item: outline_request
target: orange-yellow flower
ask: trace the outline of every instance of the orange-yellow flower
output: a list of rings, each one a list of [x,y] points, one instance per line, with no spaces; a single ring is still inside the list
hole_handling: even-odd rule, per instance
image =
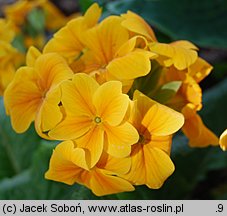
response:
[[[47,43],[44,49],[44,53],[52,52],[56,52],[62,55],[63,56],[70,62],[78,58],[84,48],[83,42],[83,38],[82,33],[89,28],[90,28],[97,24],[101,14],[101,9],[98,5],[97,3],[94,3],[86,12],[83,16],[78,17],[68,22],[67,25],[62,28],[56,33],[55,33],[53,38]]]
[[[86,163],[85,154],[86,151],[80,148],[77,148],[73,141],[64,141],[57,146],[54,151],[50,160],[49,170],[45,173],[45,178],[48,179],[65,183],[71,185],[75,183],[79,183],[84,185],[92,190],[95,195],[99,196],[122,192],[127,191],[131,191],[135,188],[127,181],[117,176],[120,174],[123,175],[130,169],[131,162],[130,158],[115,158],[105,154],[101,157],[100,161],[91,169],[88,168]]]
[[[184,133],[189,139],[189,145],[193,147],[206,147],[210,145],[214,145],[215,146],[219,144],[218,139],[216,135],[210,130],[205,126],[201,118],[197,113],[194,104],[188,103],[182,110],[182,112],[185,118],[185,123],[182,129]]]
[[[145,184],[151,188],[160,188],[166,179],[173,173],[174,169],[174,165],[171,160],[169,155],[170,155],[171,144],[172,134],[181,128],[184,122],[184,118],[182,114],[175,111],[152,100],[138,91],[134,92],[134,103],[132,106],[132,114],[130,120],[135,127],[138,131],[140,135],[140,139],[137,143],[132,146],[132,154],[131,152],[132,163],[131,168],[128,174],[123,175],[124,178],[137,185]]]
[[[150,42],[158,41],[157,40],[153,30],[152,29],[148,23],[141,17],[133,12],[129,11],[125,14],[123,14],[120,16],[124,18],[122,23],[122,27],[123,26],[130,31],[132,36],[138,35],[142,35],[142,36],[146,37],[146,39]]]
[[[141,36],[137,36],[130,38],[129,32],[121,25],[122,21],[122,18],[115,16],[110,16],[102,21],[99,25],[95,26],[84,33],[84,37],[83,41],[87,49],[78,61],[80,66],[80,72],[84,72],[93,75],[100,84],[109,80],[120,80],[125,86],[130,85],[129,83],[133,81],[136,77],[144,76],[149,73],[151,68],[150,59],[156,57],[157,55],[146,50],[146,39]],[[73,70],[79,65],[76,61]]]
[[[45,0],[41,5],[42,8],[45,13],[45,23],[46,29],[53,31],[55,31],[57,30],[66,24],[70,19],[74,18],[79,15],[77,13],[69,16],[65,16],[63,12],[55,6],[56,5],[49,0]]]
[[[203,79],[211,72],[212,66],[208,64],[204,59],[198,58],[195,63],[190,66],[184,70],[181,71],[172,66],[167,70],[163,74],[162,78],[160,80],[160,84],[167,83],[173,81],[182,81],[181,86],[177,92],[166,104],[177,111],[182,112],[185,118],[185,123],[182,129],[185,134],[189,139],[189,145],[195,147],[205,147],[209,145],[218,145],[218,139],[216,135],[210,130],[206,127],[201,118],[197,113],[202,107],[202,91],[198,83]]]
[[[19,28],[25,21],[26,17],[31,10],[35,7],[39,6],[46,0],[35,0],[31,1],[25,0],[18,0],[18,1],[13,4],[12,4],[5,6],[4,11],[6,18],[13,22],[15,26],[15,30],[20,31],[20,28]]]
[[[227,128],[221,135],[219,139],[219,143],[222,150],[225,151],[227,150]]]
[[[4,91],[8,85],[12,80],[14,76],[16,69],[21,62],[22,62],[23,56],[8,42],[2,40],[2,42],[0,39],[0,63],[1,61],[0,68],[0,95],[3,95]]]
[[[196,61],[198,56],[197,52],[198,48],[194,45],[188,41],[176,41],[169,44],[154,42],[149,44],[149,50],[159,55],[157,59],[160,64],[166,67],[169,67],[173,65],[176,69],[181,70],[183,70],[187,68],[191,65]]]
[[[125,157],[129,155],[131,151],[131,145],[137,142],[138,138],[138,134],[135,128],[125,120],[125,118],[129,103],[129,99],[127,95],[122,93],[122,84],[118,81],[110,81],[100,85],[91,77],[82,73],[74,74],[72,81],[67,81],[61,84],[62,97],[61,99],[62,105],[65,110],[65,119],[49,132],[49,136],[58,139],[63,140],[76,139],[78,147],[88,149],[90,153],[90,157],[86,157],[90,168],[92,167],[97,163],[101,156],[103,150],[115,157]]]
[[[53,51],[58,52],[66,58],[70,64],[75,74],[76,73],[86,73],[92,75],[100,84],[110,80],[120,80],[125,88],[124,92],[126,92],[131,86],[134,79],[141,76],[148,74],[151,68],[150,63],[150,59],[156,57],[157,55],[146,50],[147,43],[146,39],[143,35],[139,36],[131,37],[129,30],[122,26],[123,17],[113,16],[108,17],[101,22],[97,24],[99,18],[101,14],[101,11],[97,4],[93,4],[88,10],[83,17],[77,18],[71,21],[63,28],[59,30],[47,44],[44,49],[44,53]]]
[[[9,42],[10,43],[13,39],[15,35],[15,32],[13,30],[13,25],[11,21],[0,18],[0,41],[1,41]]]
[[[28,66],[26,66],[19,68],[13,80],[7,88],[4,95],[4,101],[6,109],[11,118],[11,122],[13,127],[16,132],[21,133],[27,130],[31,123],[35,120],[37,131],[41,136],[48,138],[39,132],[42,131],[48,131],[58,123],[61,119],[62,115],[58,106],[60,99],[60,92],[56,87],[64,80],[71,78],[72,72],[62,57],[55,53],[43,54],[44,55],[38,54],[32,57],[33,51],[29,51],[28,55],[32,55],[27,58],[28,62]]]

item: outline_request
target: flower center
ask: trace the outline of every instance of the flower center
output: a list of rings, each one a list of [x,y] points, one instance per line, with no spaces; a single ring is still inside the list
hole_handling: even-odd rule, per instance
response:
[[[102,121],[100,117],[95,117],[94,119],[95,123],[99,124],[100,122],[101,124],[101,120]]]

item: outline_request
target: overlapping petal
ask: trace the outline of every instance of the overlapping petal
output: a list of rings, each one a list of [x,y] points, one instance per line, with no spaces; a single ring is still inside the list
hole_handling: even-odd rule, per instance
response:
[[[185,123],[182,129],[185,134],[189,139],[189,145],[193,147],[205,147],[210,145],[214,145],[215,146],[219,144],[218,138],[212,131],[205,126],[201,118],[196,112],[194,106],[191,104],[189,104],[183,108],[182,112],[184,115],[185,119]]]
[[[122,121],[126,113],[129,103],[129,99],[127,95],[121,93],[122,91],[122,85],[120,82],[116,81],[110,81],[106,83],[105,83],[99,87],[95,93],[93,98],[93,102],[97,111],[96,115],[102,118],[102,120],[113,126],[119,125]],[[102,99],[105,98],[105,100]]]
[[[174,133],[182,127],[184,123],[184,118],[182,114],[175,111],[170,108],[160,104],[156,103],[150,108],[144,117],[143,121],[142,119],[142,123],[153,135],[160,136],[164,136],[169,135]]]
[[[130,11],[129,11],[125,14],[120,15],[124,18],[124,21],[122,23],[123,26],[132,32],[136,34],[142,35],[146,37],[149,41],[157,41],[157,40],[153,31],[149,25],[143,18],[136,14]]]
[[[128,157],[131,151],[131,145],[136,143],[138,141],[139,137],[138,133],[136,130],[130,123],[127,122],[119,126],[114,127],[107,124],[105,124],[105,130],[107,142],[108,143],[106,146],[106,152],[111,155],[115,157]]]
[[[161,43],[157,43],[155,42],[150,44],[149,47],[150,51],[160,55],[160,63],[164,64],[165,67],[169,67],[172,65],[178,69],[183,70],[187,68],[195,62],[198,56],[197,51],[196,53],[197,47],[190,43],[191,42],[183,41],[176,41],[176,42],[169,44]]]
[[[44,53],[55,52],[56,52],[67,58],[68,61],[71,62],[79,56],[82,51],[84,47],[83,42],[83,38],[82,33],[96,24],[101,14],[101,10],[97,4],[93,4],[87,11],[83,17],[78,17],[72,20],[64,27],[54,34],[54,36],[46,45],[44,49]]]

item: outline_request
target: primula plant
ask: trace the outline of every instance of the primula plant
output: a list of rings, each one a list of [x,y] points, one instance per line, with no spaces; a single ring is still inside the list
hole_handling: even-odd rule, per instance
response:
[[[224,152],[227,147],[227,134],[224,127],[221,134],[216,134],[209,129],[200,116],[202,108],[202,89],[199,83],[211,73],[213,67],[198,54],[199,48],[190,41],[182,40],[168,42],[160,42],[154,31],[146,21],[141,16],[130,10],[119,15],[108,15],[102,16],[102,9],[97,3],[93,3],[82,16],[78,14],[67,17],[49,1],[40,0],[32,1],[21,1],[4,8],[5,18],[0,20],[0,61],[0,93],[3,98],[5,113],[9,116],[12,128],[20,136],[30,133],[34,127],[36,135],[32,132],[38,142],[45,142],[52,154],[48,156],[49,168],[40,170],[44,182],[59,182],[69,185],[73,185],[73,190],[84,191],[75,186],[82,185],[91,190],[94,195],[100,196],[117,194],[118,198],[122,198],[119,192],[127,192],[144,190],[141,185],[145,186],[146,190],[160,189],[168,178],[171,179],[177,169],[172,153],[177,148],[181,149],[181,139],[176,139],[176,144],[171,142],[177,137],[187,139],[187,148],[191,149],[208,147],[215,150],[220,147]],[[32,141],[27,140],[19,145],[29,149]],[[55,32],[51,38],[45,35]],[[58,192],[71,190],[67,187]],[[225,153],[221,151],[218,153],[226,157]],[[63,184],[58,184],[54,186],[61,188]],[[36,17],[41,23],[37,24]],[[183,158],[187,162],[187,155]],[[37,155],[35,160],[40,160]]]

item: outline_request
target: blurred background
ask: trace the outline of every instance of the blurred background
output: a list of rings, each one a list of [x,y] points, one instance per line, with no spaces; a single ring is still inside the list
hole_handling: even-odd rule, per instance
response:
[[[40,139],[32,127],[25,133],[20,135],[13,132],[9,119],[5,114],[2,98],[0,101],[0,199],[164,199],[227,199],[227,152],[223,152],[219,147],[197,148],[190,148],[187,144],[187,138],[180,133],[173,139],[173,147],[171,157],[175,165],[176,169],[172,176],[166,181],[161,189],[156,190],[152,190],[144,186],[140,186],[133,192],[101,197],[96,197],[86,188],[78,185],[68,186],[64,184],[48,181],[44,179],[44,173],[48,168],[49,158],[56,143]],[[65,16],[69,16],[75,13],[84,13],[89,6],[94,2],[98,2],[103,8],[103,18],[111,14],[120,14],[130,10],[137,13],[145,19],[153,28],[159,42],[171,42],[175,40],[189,40],[199,47],[199,55],[210,63],[214,67],[213,71],[206,79],[201,82],[201,86],[203,91],[203,109],[199,112],[204,122],[218,137],[227,127],[227,11],[227,1],[225,0],[146,0],[101,0],[97,1],[89,0],[53,0],[52,2]],[[7,4],[11,4],[17,1],[12,0],[0,0],[0,16],[3,17],[3,9]]]

